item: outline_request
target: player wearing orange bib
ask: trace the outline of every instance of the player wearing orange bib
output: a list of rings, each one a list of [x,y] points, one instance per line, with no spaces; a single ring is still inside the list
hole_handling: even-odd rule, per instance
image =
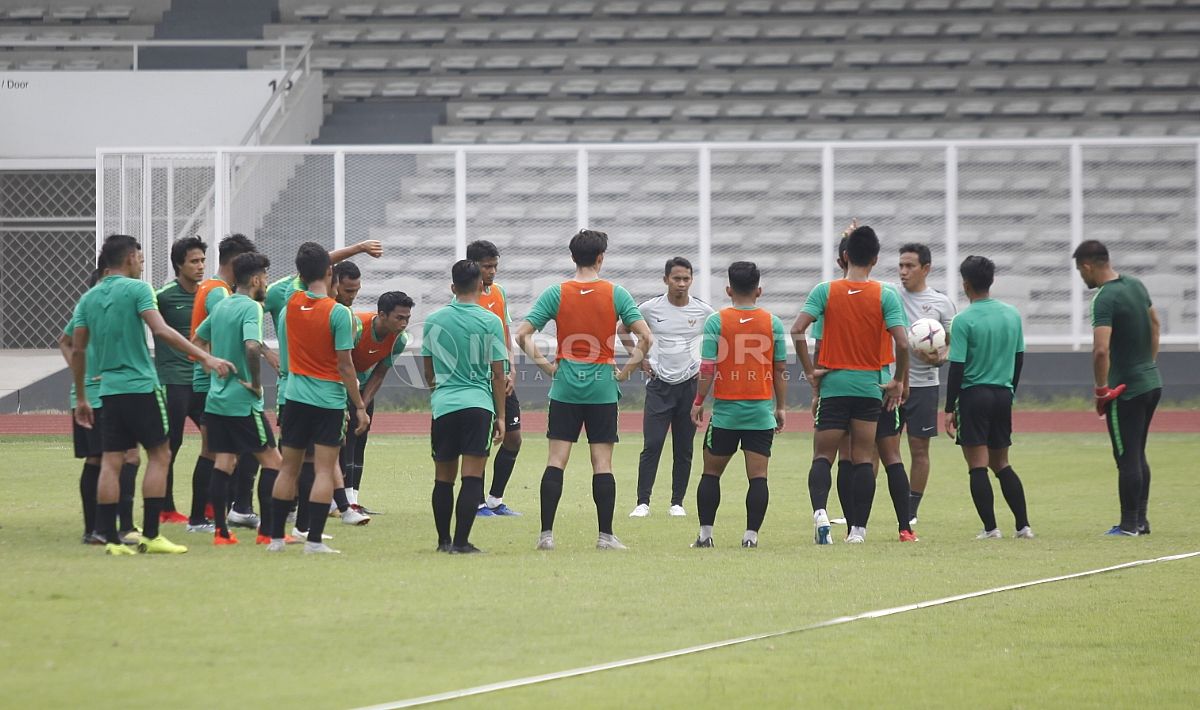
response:
[[[587,430],[593,473],[592,489],[598,515],[598,549],[626,549],[611,531],[617,490],[612,471],[612,449],[617,440],[617,402],[620,396],[619,385],[635,371],[653,343],[653,337],[631,295],[625,289],[599,277],[608,241],[606,233],[583,229],[572,238],[569,247],[576,266],[575,278],[544,290],[515,335],[518,344],[543,372],[552,377],[548,423],[549,453],[540,488],[541,530],[537,549],[554,550],[552,528],[563,485],[563,471],[582,428]],[[637,349],[623,368],[616,368],[614,348],[618,320],[638,337]],[[530,336],[545,326],[551,319],[557,321],[557,362],[548,362]]]
[[[755,305],[762,292],[759,269],[753,262],[735,262],[729,267],[727,292],[734,305],[709,316],[704,325],[698,391],[692,409],[692,420],[698,428],[704,425],[703,401],[711,389],[715,399],[703,451],[703,471],[697,491],[700,532],[692,547],[713,548],[712,532],[720,497],[720,477],[740,445],[744,455],[749,486],[746,498],[747,523],[742,542],[743,548],[757,548],[758,533],[765,516],[769,498],[767,482],[768,465],[774,434],[782,431],[785,421],[786,381],[784,374],[787,354],[785,329],[779,318]]]

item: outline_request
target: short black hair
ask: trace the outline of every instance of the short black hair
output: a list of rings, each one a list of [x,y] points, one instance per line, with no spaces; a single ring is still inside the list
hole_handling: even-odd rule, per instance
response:
[[[336,282],[340,282],[345,279],[361,279],[361,272],[358,266],[353,261],[343,261],[333,265],[333,277]]]
[[[835,261],[841,262],[843,253],[847,252],[847,247],[849,240],[849,234],[841,237],[837,250]]]
[[[460,294],[468,292],[473,288],[477,288],[481,278],[481,271],[478,263],[473,260],[467,259],[463,259],[455,263],[452,268],[452,279],[455,292]]]
[[[899,254],[914,253],[918,256],[919,265],[926,266],[931,264],[931,251],[928,246],[922,243],[910,242],[901,246],[899,250]]]
[[[569,246],[574,263],[580,267],[590,267],[595,265],[600,255],[606,252],[608,241],[608,235],[604,232],[587,229],[582,229],[574,235],[570,241]]]
[[[684,257],[680,256],[676,256],[667,260],[665,265],[664,276],[670,276],[673,268],[678,267],[686,268],[690,273],[693,272],[693,267],[690,261]]]
[[[728,269],[728,279],[729,285],[734,292],[740,295],[750,295],[758,288],[760,281],[760,273],[756,264],[748,261],[738,261],[731,264]]]
[[[490,241],[484,240],[476,240],[467,245],[466,250],[466,258],[476,262],[491,258],[499,258],[499,251],[495,244]]]
[[[328,252],[323,246],[314,242],[305,242],[299,247],[295,261],[298,274],[302,282],[307,285],[324,279],[331,262]]]
[[[246,286],[255,275],[266,272],[270,264],[269,258],[264,254],[257,252],[249,252],[238,255],[233,261],[233,269],[236,286]]]
[[[1085,240],[1077,246],[1073,253],[1073,259],[1078,263],[1090,263],[1096,265],[1108,264],[1110,260],[1109,253],[1106,246],[1101,242],[1097,240]]]
[[[960,273],[964,281],[977,293],[987,293],[994,282],[995,266],[991,260],[985,257],[972,255],[965,258],[961,264]]]
[[[846,250],[850,264],[861,267],[868,266],[878,257],[880,246],[879,240],[873,229],[868,226],[859,226],[848,235]]]
[[[118,234],[114,234],[106,238],[102,246],[99,261],[101,266],[114,269],[122,267],[131,252],[142,250],[140,244],[133,236]]]
[[[207,244],[197,236],[179,238],[172,244],[170,256],[173,269],[175,274],[178,275],[181,267],[186,260],[188,252],[194,249],[200,249],[203,253],[207,253]]]
[[[226,265],[239,255],[244,253],[255,252],[256,248],[252,241],[244,235],[239,233],[235,233],[228,236],[221,240],[218,245],[219,261],[219,265]]]
[[[88,278],[86,284],[89,289],[94,286],[101,280],[104,270],[98,266],[97,268],[93,269]]]
[[[415,304],[412,298],[405,293],[400,291],[390,291],[382,294],[378,300],[378,313],[388,314],[398,307],[403,307],[412,308]]]

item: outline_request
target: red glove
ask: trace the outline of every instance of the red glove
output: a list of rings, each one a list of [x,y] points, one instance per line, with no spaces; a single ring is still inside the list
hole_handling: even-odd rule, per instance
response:
[[[1101,387],[1095,388],[1095,408],[1099,417],[1104,418],[1109,403],[1117,399],[1126,389],[1126,384],[1119,384],[1115,388]]]

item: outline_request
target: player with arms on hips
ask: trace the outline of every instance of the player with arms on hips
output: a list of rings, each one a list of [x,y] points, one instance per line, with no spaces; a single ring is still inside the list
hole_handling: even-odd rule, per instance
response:
[[[908,375],[908,341],[902,304],[896,292],[869,278],[879,254],[879,239],[869,226],[857,226],[848,236],[845,249],[849,264],[846,278],[820,284],[811,292],[791,331],[802,366],[818,400],[814,421],[814,456],[807,483],[813,508],[814,543],[831,544],[829,517],[826,510],[832,479],[832,461],[844,436],[849,433],[853,466],[845,512],[850,530],[846,540],[850,543],[864,543],[875,487],[871,463],[875,452],[875,436],[882,409],[892,411],[902,403]],[[824,319],[818,369],[808,353],[806,330],[817,319]],[[896,362],[895,374],[884,383],[884,363],[880,334],[885,330],[891,335]]]
[[[1021,480],[1009,464],[1008,452],[1011,445],[1011,413],[1023,362],[1024,342],[1020,315],[1016,308],[990,297],[995,269],[993,262],[982,256],[968,256],[960,266],[964,291],[971,304],[955,317],[951,333],[945,423],[947,433],[961,446],[969,471],[971,495],[984,527],[977,539],[997,539],[1003,537],[995,520],[993,491],[988,476],[989,467],[998,479],[1004,497],[1014,515],[1017,538],[1030,539],[1034,537],[1028,521],[1025,493]]]
[[[509,355],[501,320],[478,304],[481,280],[480,267],[474,259],[463,259],[452,266],[452,291],[456,300],[430,315],[424,325],[421,351],[424,377],[432,392],[431,446],[436,474],[431,499],[438,540],[438,550],[455,554],[481,553],[469,540],[483,486],[483,476],[492,444],[499,444],[505,436],[505,421],[497,414],[503,412],[507,378],[505,368]],[[453,505],[453,486],[459,475],[460,461],[462,478],[457,505]],[[450,536],[451,512],[457,517],[454,535]]]
[[[499,250],[491,241],[477,240],[467,246],[466,257],[479,265],[481,273],[481,290],[478,304],[502,320],[506,352],[510,353],[505,366],[507,374],[505,387],[506,393],[503,412],[497,414],[503,417],[505,424],[505,438],[499,447],[493,462],[493,476],[486,497],[480,500],[477,512],[479,516],[519,516],[520,514],[506,505],[502,499],[511,478],[522,443],[520,402],[515,387],[515,357],[512,349],[511,328],[512,323],[505,290],[495,281],[499,263]]]
[[[616,497],[616,483],[612,471],[613,446],[618,440],[618,415],[619,383],[628,380],[653,344],[653,337],[628,290],[599,277],[608,243],[607,233],[585,229],[572,236],[569,247],[576,269],[575,278],[544,290],[515,334],[517,343],[542,371],[552,377],[548,422],[549,453],[540,488],[541,526],[537,550],[554,550],[553,523],[562,492],[564,468],[581,431],[586,428],[593,472],[592,487],[598,522],[597,549],[627,549],[613,534],[612,523]],[[616,368],[614,348],[618,320],[638,337],[637,349],[622,368]],[[531,336],[546,326],[551,319],[557,321],[557,361],[553,364],[546,359]]]
[[[704,441],[703,470],[696,496],[700,527],[694,548],[714,548],[712,534],[721,495],[720,478],[739,446],[743,452],[749,484],[745,502],[747,523],[741,543],[743,548],[757,548],[759,531],[764,520],[769,498],[767,476],[773,438],[785,426],[787,337],[781,320],[755,304],[762,293],[759,271],[755,263],[740,261],[729,266],[727,293],[733,305],[709,316],[704,323],[699,383],[691,411],[691,419],[697,428],[704,426],[703,403],[710,390],[715,394],[712,414]]]
[[[912,525],[916,525],[919,507],[927,485],[930,469],[929,447],[931,438],[938,436],[939,367],[947,361],[948,349],[932,356],[918,349],[912,349],[908,397],[901,408],[910,452],[910,465],[908,473],[910,477],[909,513]],[[907,243],[900,247],[899,262],[900,296],[910,324],[926,318],[938,321],[948,334],[957,309],[949,297],[927,285],[927,281],[931,268],[931,251],[927,245],[919,243]]]
[[[1098,289],[1090,304],[1093,333],[1093,366],[1096,410],[1106,421],[1118,470],[1118,486],[1121,520],[1105,534],[1116,536],[1134,536],[1150,534],[1147,511],[1151,477],[1146,448],[1150,425],[1161,395],[1162,381],[1156,363],[1159,345],[1160,323],[1146,288],[1139,279],[1116,272],[1112,267],[1107,248],[1097,240],[1086,240],[1077,247],[1073,255],[1077,269],[1088,288]]]
[[[305,553],[338,553],[323,542],[322,535],[337,479],[338,458],[347,422],[347,401],[354,408],[359,435],[369,426],[370,420],[361,397],[351,354],[354,344],[354,317],[351,311],[328,295],[333,285],[330,255],[319,243],[307,242],[300,246],[296,258],[297,273],[307,289],[293,293],[284,310],[289,376],[281,424],[282,464],[273,492],[269,552],[281,552],[286,549],[284,530],[288,513],[297,493],[297,480],[307,449],[312,446],[315,478],[308,500],[299,501],[310,510]]]
[[[86,394],[87,350],[90,339],[95,337],[101,399],[105,414],[100,421],[103,452],[97,494],[97,528],[105,538],[107,554],[130,555],[133,550],[121,544],[116,530],[120,469],[128,449],[141,445],[146,449],[148,464],[143,484],[144,530],[138,549],[145,553],[179,554],[188,550],[158,534],[170,457],[165,400],[146,341],[144,326],[169,346],[181,350],[221,376],[229,373],[232,364],[201,351],[168,326],[159,312],[152,287],[139,279],[144,267],[140,244],[128,235],[112,235],[104,241],[99,258],[110,274],[86,295],[73,335],[72,372],[76,388],[75,418],[84,429],[93,426],[92,410]]]
[[[700,366],[700,343],[705,322],[714,311],[708,304],[690,294],[693,278],[692,263],[685,258],[677,256],[666,261],[663,280],[667,287],[666,293],[646,301],[638,307],[655,339],[648,357],[642,361],[642,370],[646,378],[643,424],[644,447],[639,458],[637,502],[629,517],[637,518],[650,516],[650,501],[659,463],[669,429],[672,437],[672,482],[669,515],[675,517],[687,516],[683,504],[689,482],[696,426],[692,420],[691,408],[696,396]],[[632,355],[637,344],[623,325],[617,329],[627,354]]]
[[[215,518],[214,545],[235,545],[238,540],[229,532],[225,512],[225,499],[229,480],[240,456],[252,455],[262,470],[258,485],[259,506],[262,511],[264,530],[270,526],[270,498],[281,462],[272,428],[267,424],[263,410],[261,371],[263,351],[263,314],[261,302],[265,297],[269,260],[264,254],[253,252],[239,255],[233,262],[235,293],[218,303],[192,336],[196,344],[233,363],[236,371],[229,377],[212,376],[205,411],[210,451],[214,456],[214,475],[210,492]],[[260,532],[256,543],[267,544],[271,540]]]

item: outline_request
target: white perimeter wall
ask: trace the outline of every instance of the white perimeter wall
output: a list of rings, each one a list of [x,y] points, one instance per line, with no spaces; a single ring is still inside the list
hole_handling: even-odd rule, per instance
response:
[[[130,145],[237,145],[272,93],[271,81],[281,78],[283,71],[229,71],[0,72],[0,158],[94,158],[97,146]]]

